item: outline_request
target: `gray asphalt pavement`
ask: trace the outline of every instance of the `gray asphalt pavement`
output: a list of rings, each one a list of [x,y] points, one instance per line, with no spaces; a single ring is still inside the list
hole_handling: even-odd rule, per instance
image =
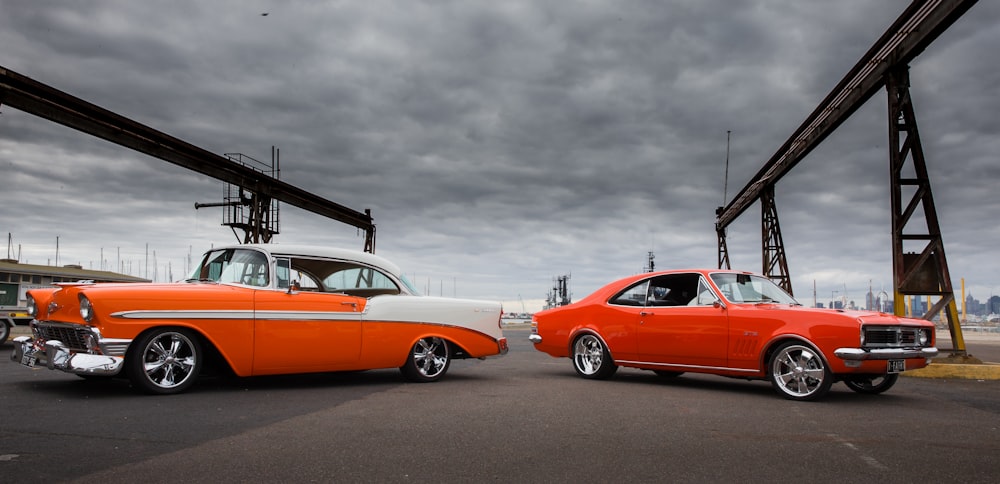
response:
[[[648,372],[623,369],[610,381],[588,381],[575,376],[568,360],[551,358],[532,349],[524,329],[507,330],[512,350],[507,356],[486,361],[456,361],[443,381],[431,384],[404,383],[397,370],[243,379],[216,378],[199,383],[191,393],[167,397],[139,396],[122,381],[93,382],[49,370],[29,370],[6,360],[0,361],[0,404],[6,411],[0,422],[0,481],[157,482],[258,481],[305,482],[571,482],[584,480],[607,482],[713,482],[774,481],[843,482],[997,482],[1000,473],[993,461],[1000,452],[1000,382],[904,378],[886,395],[858,395],[839,383],[822,402],[800,403],[780,399],[767,383],[688,374],[666,381]]]

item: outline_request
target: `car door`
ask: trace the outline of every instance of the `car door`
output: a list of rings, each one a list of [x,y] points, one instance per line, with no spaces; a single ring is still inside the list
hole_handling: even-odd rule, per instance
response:
[[[362,339],[361,316],[367,299],[340,293],[331,293],[312,291],[258,290],[255,295],[254,358],[253,362],[254,374],[268,374],[325,371],[349,369],[359,361]]]
[[[702,367],[725,367],[727,362],[728,320],[726,309],[714,304],[715,298],[706,281],[697,273],[660,275],[650,281],[649,297],[640,314],[638,330],[638,350],[640,360],[655,363]]]

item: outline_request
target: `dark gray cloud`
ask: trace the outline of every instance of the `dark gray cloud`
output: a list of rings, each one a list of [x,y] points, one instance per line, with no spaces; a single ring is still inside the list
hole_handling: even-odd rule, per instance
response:
[[[511,301],[543,298],[553,276],[570,273],[576,298],[614,278],[642,270],[647,250],[656,251],[658,267],[715,266],[714,209],[744,185],[908,4],[907,0],[867,1],[397,2],[106,1],[66,3],[0,0],[0,64],[216,153],[241,152],[266,162],[273,144],[281,150],[281,179],[358,210],[371,207],[378,227],[377,252],[395,260],[431,292]],[[60,239],[60,262],[91,265],[126,259],[145,269],[146,249],[157,251],[158,277],[169,263],[176,277],[192,252],[236,240],[216,210],[193,210],[193,203],[221,200],[223,184],[6,107],[0,107],[0,168],[5,172],[0,223],[31,262],[50,262]],[[983,300],[1000,287],[992,250],[1000,231],[990,217],[998,211],[997,109],[1000,72],[991,60],[1000,36],[1000,6],[982,1],[911,65],[912,89],[952,270]],[[891,287],[887,128],[885,94],[881,92],[776,187],[778,209],[797,296],[809,301],[814,281],[821,301],[840,290],[860,298],[870,285]],[[283,205],[279,241],[362,247],[355,229]],[[729,248],[734,266],[760,271],[759,209],[753,208],[730,228]],[[728,188],[723,194],[727,131],[732,131]]]

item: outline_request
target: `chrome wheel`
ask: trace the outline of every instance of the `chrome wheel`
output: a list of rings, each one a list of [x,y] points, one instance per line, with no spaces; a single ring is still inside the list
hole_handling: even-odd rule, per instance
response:
[[[852,377],[848,378],[844,382],[850,389],[856,392],[864,394],[878,394],[886,391],[892,387],[897,381],[899,376],[898,374],[888,374],[884,375],[871,375]]]
[[[446,341],[437,337],[427,337],[419,340],[415,343],[411,350],[406,363],[400,369],[407,379],[417,382],[430,382],[441,378],[446,372],[450,364],[450,350]]]
[[[778,393],[787,398],[795,400],[812,400],[823,396],[829,389],[832,383],[832,376],[819,353],[810,347],[801,344],[789,343],[777,349],[772,356],[770,362],[770,378],[773,386]]]
[[[126,365],[128,375],[133,384],[145,392],[157,394],[169,394],[182,392],[193,384],[201,368],[201,350],[196,338],[187,330],[156,330],[143,336],[135,342],[135,348],[127,358]]]
[[[598,379],[607,379],[616,372],[617,368],[602,340],[595,335],[587,333],[577,338],[573,344],[572,357],[573,365],[578,374],[585,378]]]

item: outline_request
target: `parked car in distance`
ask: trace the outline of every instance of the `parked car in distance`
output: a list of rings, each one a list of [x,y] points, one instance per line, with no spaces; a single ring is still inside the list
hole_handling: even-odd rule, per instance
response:
[[[218,362],[241,376],[399,368],[407,379],[417,382],[435,381],[445,375],[453,358],[483,358],[507,353],[508,347],[500,326],[501,306],[496,302],[421,296],[396,265],[373,254],[346,250],[288,245],[240,245],[209,250],[186,283],[66,284],[28,291],[32,335],[15,338],[11,360],[27,367],[43,366],[87,377],[126,376],[136,389],[155,394],[179,393],[190,388],[207,362]]]
[[[529,339],[537,349],[556,357],[569,357],[578,375],[591,379],[609,379],[620,366],[650,370],[668,379],[689,371],[739,378],[768,380],[779,394],[791,400],[815,400],[825,395],[835,381],[842,381],[855,392],[878,394],[892,388],[901,372],[925,367],[936,354],[934,325],[928,321],[902,318],[883,313],[806,308],[766,277],[744,272],[717,270],[681,270],[635,275],[612,282],[577,302],[535,314]]]

